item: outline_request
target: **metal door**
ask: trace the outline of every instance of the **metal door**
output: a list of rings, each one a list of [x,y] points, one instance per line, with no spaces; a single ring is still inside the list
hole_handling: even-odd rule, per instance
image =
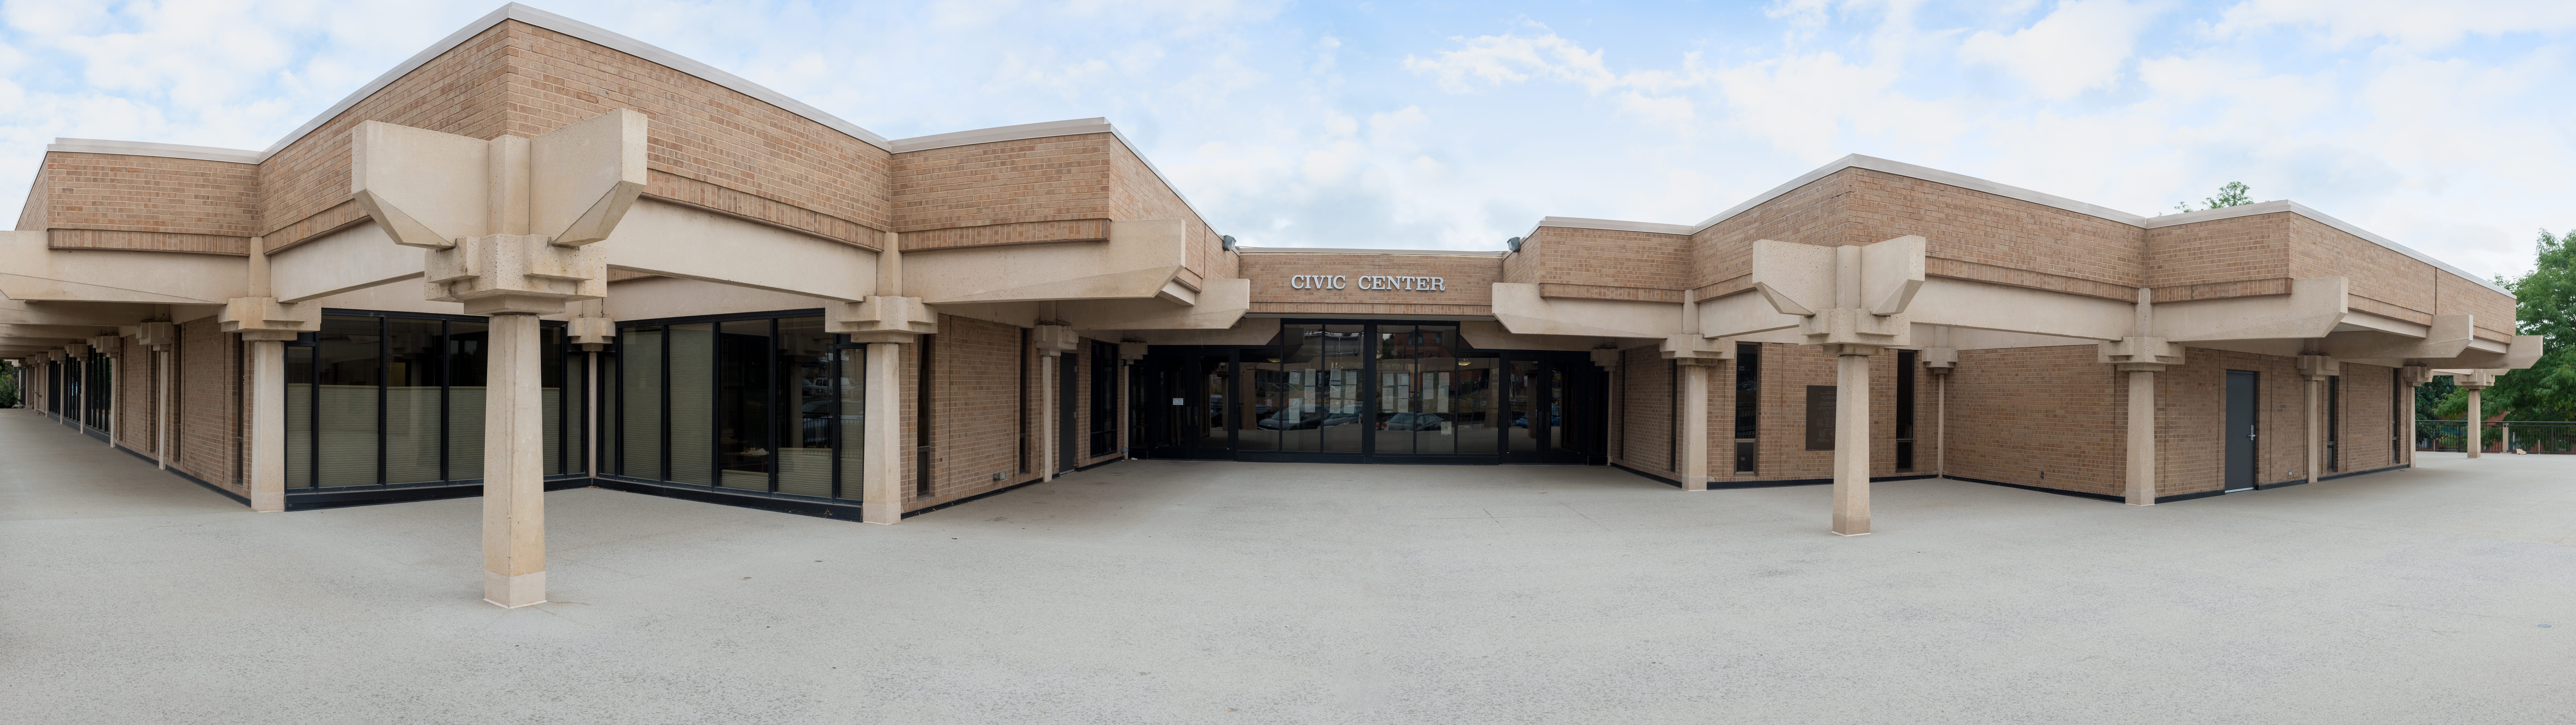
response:
[[[2257,410],[2257,373],[2251,371],[2229,370],[2227,376],[2225,427],[2223,437],[2225,444],[2225,489],[2229,491],[2255,489],[2257,482],[2256,458],[2258,429]]]

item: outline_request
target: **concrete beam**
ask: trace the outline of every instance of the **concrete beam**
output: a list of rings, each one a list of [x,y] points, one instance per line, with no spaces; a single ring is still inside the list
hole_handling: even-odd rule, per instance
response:
[[[1195,294],[1195,304],[1178,305],[1163,297],[1139,299],[1077,300],[1056,303],[1057,317],[1082,331],[1129,330],[1218,330],[1231,328],[1250,311],[1250,279],[1211,279],[1205,281],[1205,289]]]
[[[2267,296],[2157,303],[2152,337],[2162,337],[2177,342],[2322,338],[2335,330],[2349,312],[2348,299],[2349,279],[2337,277],[2293,279],[2291,294]]]
[[[858,302],[876,294],[879,253],[836,241],[827,240],[700,209],[648,199],[636,201],[609,240],[608,268],[802,295],[843,302]]]
[[[12,300],[168,304],[221,304],[223,300],[240,295],[247,284],[246,259],[237,256],[130,250],[51,249],[44,231],[0,231],[0,295]]]
[[[1021,301],[1154,298],[1165,294],[1166,285],[1174,281],[1187,264],[1188,224],[1182,219],[1111,222],[1110,238],[1104,242],[1067,242],[909,251],[904,254],[904,284],[908,295],[921,297],[928,303],[988,303]]]
[[[1548,298],[1541,295],[1539,285],[1516,283],[1493,283],[1492,288],[1492,308],[1495,318],[1514,334],[1634,338],[1660,338],[1685,332],[1682,323],[1684,305],[1662,302],[1576,298]]]
[[[424,273],[423,250],[395,245],[380,225],[365,222],[268,255],[271,290],[280,303],[293,304],[418,278]]]

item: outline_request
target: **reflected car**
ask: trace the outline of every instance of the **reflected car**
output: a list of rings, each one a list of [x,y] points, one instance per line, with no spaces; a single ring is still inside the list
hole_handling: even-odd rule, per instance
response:
[[[1380,428],[1386,430],[1406,430],[1423,431],[1438,430],[1450,422],[1446,416],[1436,413],[1399,412],[1394,414],[1380,424]]]
[[[1286,407],[1259,419],[1258,428],[1274,430],[1294,430],[1320,427],[1326,417],[1321,406],[1310,404],[1299,404]]]
[[[1341,425],[1357,423],[1361,420],[1363,413],[1361,405],[1354,404],[1347,406],[1324,417],[1317,427],[1331,427]]]

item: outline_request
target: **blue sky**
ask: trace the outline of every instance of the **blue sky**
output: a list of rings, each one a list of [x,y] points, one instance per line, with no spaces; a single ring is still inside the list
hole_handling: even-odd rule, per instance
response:
[[[1953,3],[1797,0],[1766,3],[1250,2],[1195,0],[1127,2],[731,3],[549,1],[530,3],[722,67],[891,137],[1107,115],[1224,231],[1252,245],[1493,249],[1548,214],[1691,224],[1849,152],[1916,163],[2147,215],[2201,198],[2229,180],[2250,183],[2257,199],[2294,199],[2482,274],[2514,274],[2528,266],[2534,231],[2576,229],[2576,3],[2247,0],[2207,3],[2106,0]],[[106,138],[259,149],[495,4],[336,1],[0,2],[0,194],[20,199],[44,144],[56,137]]]

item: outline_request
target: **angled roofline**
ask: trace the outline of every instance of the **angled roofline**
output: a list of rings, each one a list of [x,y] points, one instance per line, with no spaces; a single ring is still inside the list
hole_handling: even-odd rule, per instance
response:
[[[179,158],[251,164],[259,164],[397,80],[503,21],[514,20],[565,34],[686,73],[772,105],[892,153],[1013,140],[1104,132],[1113,134],[1148,167],[1203,224],[1208,219],[1138,147],[1103,118],[1076,119],[970,130],[892,140],[757,83],[651,44],[586,23],[512,1],[470,23],[390,69],[262,151],[128,141],[58,138],[45,150]]]
[[[891,152],[887,139],[850,122],[738,76],[656,46],[602,28],[512,1],[472,22],[376,78],[260,153],[262,160],[297,141],[367,97],[423,65],[505,20],[514,20],[558,32],[657,63],[750,96]]]
[[[1547,217],[1533,227],[1550,226],[1656,232],[1656,228],[1684,230],[1664,233],[1696,234],[1762,204],[1844,169],[1859,168],[1969,189],[2113,221],[2145,229],[2287,211],[2323,223],[2495,291],[2511,296],[2512,292],[2488,280],[2469,273],[2405,245],[2291,200],[2280,200],[2186,213],[2144,216],[1942,170],[1852,153],[1756,196],[1693,226],[1554,217]]]

